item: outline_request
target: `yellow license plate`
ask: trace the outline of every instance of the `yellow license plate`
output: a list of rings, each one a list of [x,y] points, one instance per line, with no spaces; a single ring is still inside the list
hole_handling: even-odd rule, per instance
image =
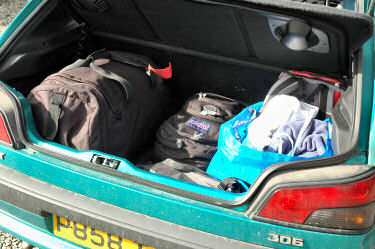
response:
[[[154,249],[154,248],[141,245],[126,239],[118,237],[96,229],[81,224],[55,215],[53,215],[53,233],[57,236],[80,245],[90,248],[111,249]]]

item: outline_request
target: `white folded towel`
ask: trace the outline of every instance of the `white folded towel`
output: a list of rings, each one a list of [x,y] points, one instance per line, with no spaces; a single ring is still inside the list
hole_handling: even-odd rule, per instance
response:
[[[263,110],[259,117],[254,120],[249,126],[247,132],[247,136],[243,142],[246,145],[251,148],[262,152],[266,147],[270,145],[273,133],[282,125],[288,122],[300,120],[305,120],[307,125],[314,118],[315,118],[318,112],[318,107],[313,106],[299,101],[296,97],[285,95],[277,95],[269,100]]]

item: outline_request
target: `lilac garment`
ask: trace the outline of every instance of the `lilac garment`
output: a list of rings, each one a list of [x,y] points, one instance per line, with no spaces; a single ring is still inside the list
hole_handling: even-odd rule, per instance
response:
[[[326,152],[326,146],[329,129],[328,122],[315,119],[312,119],[305,131],[302,135],[300,144],[298,145],[296,150],[294,156],[305,157],[307,158],[321,156]],[[265,151],[277,152],[276,153],[288,154],[292,149],[295,144],[298,135],[304,123],[304,120],[300,120],[296,121],[288,122],[283,125],[272,135],[271,142],[270,146]]]

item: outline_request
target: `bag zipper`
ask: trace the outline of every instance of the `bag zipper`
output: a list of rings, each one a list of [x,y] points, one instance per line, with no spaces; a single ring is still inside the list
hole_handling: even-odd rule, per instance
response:
[[[288,73],[296,77],[302,77],[319,80],[323,81],[326,85],[331,86],[341,91],[345,91],[347,89],[348,85],[346,82],[340,81],[336,79],[331,78],[321,75],[305,71],[297,71],[292,70],[288,71]]]
[[[187,139],[190,140],[193,135],[186,132],[184,132],[180,130],[176,130],[177,131],[173,131],[177,134],[175,135],[182,137],[183,139]],[[213,140],[207,139],[204,137],[200,139],[196,141],[198,141],[201,143],[205,143],[210,146],[217,146],[217,140]],[[168,128],[175,130],[175,128],[173,125],[168,122],[166,122],[163,124],[170,127]],[[170,137],[171,136],[164,136],[166,137],[162,137],[166,140],[175,141],[175,139]],[[164,131],[166,128],[168,127],[164,127]],[[197,132],[199,132],[198,129]],[[193,127],[192,129],[194,129]],[[167,131],[166,133],[168,133]]]
[[[93,94],[87,91],[82,90],[82,89],[71,86],[70,85],[68,86],[64,84],[60,84],[56,83],[54,84],[48,83],[50,84],[45,84],[42,86],[57,86],[66,89],[71,90],[84,94],[88,95],[90,98],[94,100],[97,106],[99,106],[99,103],[96,96]],[[99,107],[98,110],[98,116],[101,117],[102,115],[106,116],[107,114],[108,113],[103,113]],[[106,127],[101,127],[105,130],[103,131],[106,131]],[[102,145],[104,149],[107,145]],[[90,137],[89,140],[89,144],[92,144],[90,140]],[[39,90],[42,91],[44,90]],[[36,92],[38,92],[37,90]]]
[[[94,99],[94,100],[99,107],[98,101],[96,100],[96,96],[86,91],[81,90],[81,89],[70,86],[69,86],[62,84],[52,84],[48,83],[50,84],[45,84],[42,86],[57,86],[65,89],[72,90],[76,91],[77,92],[85,94],[89,96],[93,99]],[[43,91],[47,91],[45,90],[38,90],[35,92]]]
[[[92,82],[88,81],[78,81],[78,80],[67,77],[60,74],[58,77],[61,77],[78,83],[89,87],[90,88],[95,90],[98,94],[106,103],[110,109],[114,117],[119,120],[120,119],[122,118],[123,114],[123,112],[119,110],[117,111],[115,111],[113,107],[107,97],[97,89],[97,88],[90,84]],[[74,87],[71,89],[75,89]],[[58,83],[57,85],[59,85]],[[119,115],[120,114],[122,115]]]

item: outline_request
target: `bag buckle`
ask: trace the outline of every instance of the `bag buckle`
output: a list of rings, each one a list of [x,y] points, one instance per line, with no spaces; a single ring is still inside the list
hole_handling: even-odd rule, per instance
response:
[[[176,145],[178,149],[181,149],[183,145],[183,143],[182,139],[177,139],[176,141]]]
[[[215,116],[217,113],[217,108],[215,106],[211,105],[205,105],[204,104],[203,109],[201,112],[202,115],[208,115]]]
[[[193,136],[190,138],[193,140],[199,140],[203,138],[204,136],[204,134],[203,133],[195,132]]]

